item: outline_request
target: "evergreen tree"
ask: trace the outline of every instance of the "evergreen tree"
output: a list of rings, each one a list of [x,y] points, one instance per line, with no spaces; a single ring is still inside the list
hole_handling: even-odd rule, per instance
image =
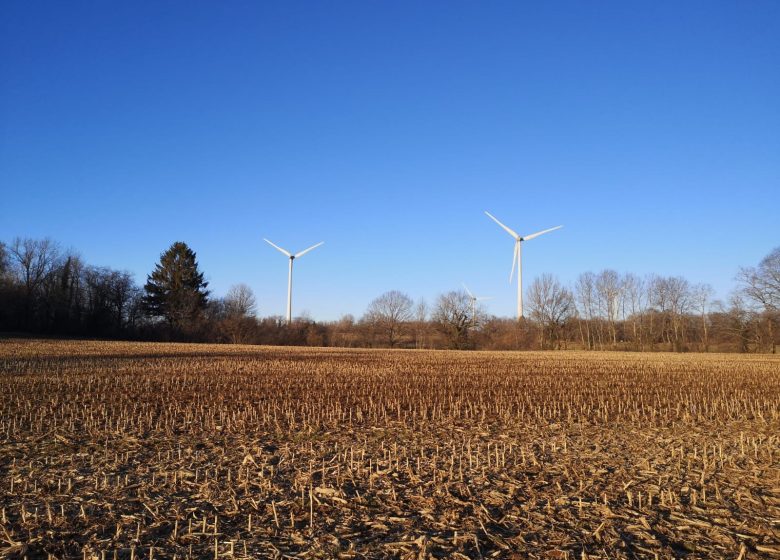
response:
[[[160,261],[148,278],[144,288],[143,309],[148,316],[164,318],[171,327],[183,330],[188,330],[196,325],[207,304],[209,292],[206,288],[208,284],[203,277],[203,273],[199,272],[195,254],[184,242],[174,242],[168,250],[161,254]]]

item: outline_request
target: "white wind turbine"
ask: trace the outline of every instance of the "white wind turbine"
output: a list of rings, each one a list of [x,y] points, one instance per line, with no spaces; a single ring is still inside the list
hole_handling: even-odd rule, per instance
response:
[[[324,242],[318,243],[296,254],[292,254],[284,249],[276,245],[267,239],[263,238],[267,243],[288,257],[289,259],[288,287],[287,308],[287,324],[291,323],[292,317],[292,284],[293,262],[295,259],[300,257],[312,250],[324,244]]]
[[[479,297],[478,296],[474,296],[465,284],[466,283],[462,283],[463,286],[468,296],[471,301],[472,315],[471,314],[472,320],[472,326],[476,321],[476,309],[477,301],[492,299],[492,297],[487,297],[483,296]]]
[[[509,282],[511,283],[516,264],[518,269],[517,306],[517,319],[520,320],[523,316],[522,272],[521,249],[521,245],[523,241],[527,241],[546,233],[562,228],[563,226],[558,226],[531,234],[525,236],[521,236],[501,222],[487,211],[484,213],[512,236],[515,240],[515,246],[513,256],[513,262],[510,274]]]

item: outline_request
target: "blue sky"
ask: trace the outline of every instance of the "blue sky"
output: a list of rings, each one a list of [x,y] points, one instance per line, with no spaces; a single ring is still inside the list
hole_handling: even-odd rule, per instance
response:
[[[0,239],[49,236],[78,251],[88,263],[130,270],[142,284],[162,251],[177,239],[187,242],[195,251],[216,295],[243,281],[255,290],[261,314],[284,314],[287,275],[285,258],[261,241],[264,236],[295,252],[324,239],[327,244],[297,261],[294,310],[325,320],[362,313],[372,298],[391,288],[433,301],[438,294],[467,284],[476,293],[495,297],[486,305],[493,314],[512,316],[515,290],[508,283],[513,240],[482,214],[486,209],[523,234],[563,223],[564,229],[528,242],[524,248],[524,279],[549,271],[568,284],[582,271],[603,269],[684,276],[693,282],[709,282],[726,298],[739,265],[754,265],[780,241],[780,3],[774,2],[167,2],[9,2],[0,4]]]

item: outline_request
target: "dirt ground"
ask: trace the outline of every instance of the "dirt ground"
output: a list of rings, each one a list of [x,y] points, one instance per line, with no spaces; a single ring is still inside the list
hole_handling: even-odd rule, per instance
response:
[[[164,344],[7,340],[0,345],[0,558],[422,558],[780,558],[780,357],[752,355],[585,353],[515,353],[310,349]]]

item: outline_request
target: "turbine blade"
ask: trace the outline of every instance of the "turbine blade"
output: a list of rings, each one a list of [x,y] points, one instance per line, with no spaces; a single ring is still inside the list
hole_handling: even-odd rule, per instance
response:
[[[293,256],[289,252],[276,245],[267,239],[264,238],[265,241],[273,247],[275,248],[287,256],[289,257]]]
[[[295,258],[298,258],[310,251],[324,244],[324,242],[320,242],[316,244],[296,254],[295,253]]]
[[[511,284],[513,277],[514,271],[517,263],[518,257],[519,244],[519,240],[517,241],[516,242],[515,247],[513,255],[513,260],[512,267],[509,280],[510,284]]]
[[[492,215],[489,212],[485,211],[485,214],[498,224],[501,227],[516,239],[519,239],[520,237],[517,233],[502,223],[496,218]]]
[[[558,226],[548,229],[529,235],[522,238],[524,241],[532,239],[546,233],[562,228],[564,226],[560,225],[562,226]]]
[[[474,297],[473,295],[465,284],[466,283],[462,283],[463,286],[465,290],[469,297],[473,298]]]

